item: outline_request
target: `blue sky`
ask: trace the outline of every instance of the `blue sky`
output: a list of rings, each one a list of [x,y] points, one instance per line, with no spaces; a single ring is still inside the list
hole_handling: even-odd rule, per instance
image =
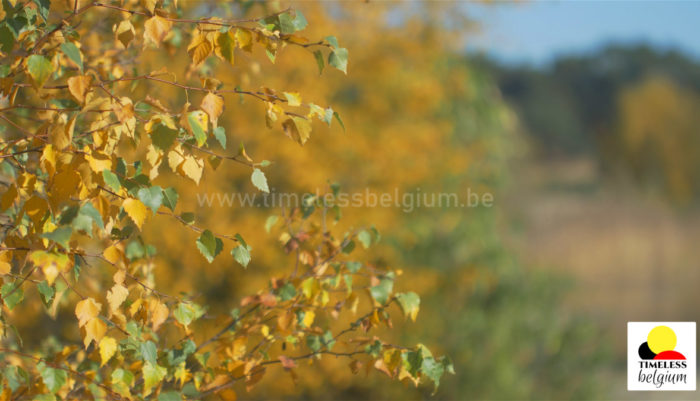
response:
[[[672,48],[681,50],[700,61],[700,1],[680,1],[676,0],[664,1],[595,1],[550,0],[546,1],[508,2],[486,5],[470,2],[465,4],[467,13],[482,23],[482,32],[470,37],[468,50],[483,51],[503,61],[511,63],[530,63],[540,65],[545,64],[558,54],[577,53],[591,51],[608,42],[647,43],[666,49]]]

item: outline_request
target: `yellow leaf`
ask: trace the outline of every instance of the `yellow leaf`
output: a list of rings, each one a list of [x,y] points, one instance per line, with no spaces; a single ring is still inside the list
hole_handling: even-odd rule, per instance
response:
[[[136,199],[129,198],[124,201],[122,205],[124,209],[131,219],[132,219],[140,230],[146,218],[148,214],[148,210],[146,206],[140,201]]]
[[[238,47],[248,52],[252,52],[252,47],[253,41],[252,34],[249,30],[238,28],[235,35],[236,40]]]
[[[102,174],[102,171],[106,169],[111,171],[112,165],[112,161],[110,156],[99,151],[95,151],[90,154],[86,152],[86,158],[91,170],[98,174]]]
[[[144,25],[144,38],[145,44],[151,43],[158,47],[162,41],[170,31],[172,26],[172,22],[160,16],[156,15],[147,20]]]
[[[84,326],[87,322],[97,317],[101,309],[101,304],[97,302],[91,298],[87,298],[76,303],[75,313],[79,321],[79,325],[80,327]]]
[[[182,150],[181,146],[179,144],[168,153],[168,162],[169,166],[173,172],[177,172],[179,166],[183,163],[185,159]]]
[[[283,92],[287,100],[288,105],[291,106],[300,106],[301,104],[301,97],[299,93],[297,92]]]
[[[69,123],[66,115],[61,115],[51,126],[49,130],[49,143],[57,150],[61,150],[69,146],[72,141],[74,122],[74,118],[73,123]]]
[[[312,311],[306,311],[303,318],[302,322],[305,327],[311,327],[315,318],[315,313]]]
[[[204,164],[204,162],[195,158],[194,156],[187,156],[182,164],[178,167],[178,171],[183,175],[193,180],[198,185],[202,175]]]
[[[155,333],[162,324],[166,321],[169,314],[169,310],[167,306],[156,299],[153,299],[149,304],[151,312],[152,329]]]
[[[282,125],[286,135],[296,141],[303,146],[310,136],[311,126],[308,120],[304,118],[294,116],[284,121]]]
[[[2,196],[0,199],[0,209],[3,211],[7,210],[14,202],[18,195],[18,192],[16,187],[13,183]]]
[[[192,41],[188,47],[187,51],[191,58],[194,65],[197,66],[203,62],[211,53],[213,49],[213,45],[209,40],[206,34],[202,33],[198,33],[197,35],[193,37]]]
[[[154,14],[154,11],[156,6],[158,2],[158,0],[142,0],[144,7],[148,10],[150,14]]]
[[[46,200],[35,195],[25,202],[24,207],[24,211],[30,218],[36,227],[40,226],[45,216],[48,209],[48,205]]]
[[[237,399],[237,395],[235,391],[229,388],[227,388],[217,393],[218,396],[224,401],[236,401]]]
[[[84,75],[82,76],[74,76],[68,79],[68,87],[71,94],[77,99],[79,103],[84,104],[86,95],[90,89],[90,85],[92,80],[91,76]]]
[[[116,40],[120,43],[126,48],[130,42],[134,39],[136,33],[133,26],[129,20],[122,20],[119,24],[115,25],[114,29],[115,35]]]
[[[112,312],[115,312],[118,308],[128,297],[129,293],[127,288],[121,284],[115,284],[107,294],[107,300],[109,304],[109,307]]]
[[[54,210],[63,202],[69,200],[69,198],[77,192],[81,180],[78,172],[73,169],[67,169],[54,176],[50,186],[49,195],[49,199]]]
[[[116,246],[112,245],[110,246],[104,250],[103,255],[109,262],[113,264],[117,264],[121,259],[122,261],[122,253],[120,249]]]
[[[69,257],[65,254],[55,254],[44,251],[35,251],[30,254],[30,259],[34,265],[42,269],[43,272],[49,285],[53,285],[54,282],[59,273],[67,271],[71,265]]]
[[[42,168],[51,175],[55,174],[56,168],[56,152],[52,144],[47,144],[44,148],[42,153],[41,162]]]
[[[133,136],[135,130],[136,122],[135,113],[133,103],[131,99],[127,97],[122,97],[118,102],[114,102],[112,106],[112,110],[123,125],[122,126],[126,129],[129,136]]]
[[[150,180],[155,179],[159,173],[158,169],[162,162],[163,158],[163,151],[155,148],[152,143],[148,145],[147,151],[146,158],[149,163],[152,167],[149,173]]]
[[[1,251],[0,254],[0,274],[6,274],[10,273],[11,269],[11,267],[12,253],[8,251]]]
[[[208,114],[213,126],[213,127],[217,127],[217,122],[219,117],[222,113],[224,108],[224,100],[222,97],[211,92],[209,92],[203,99],[201,105],[201,109],[205,111]]]
[[[115,339],[109,336],[105,336],[100,340],[99,345],[99,352],[101,359],[101,367],[112,358],[116,352],[117,348],[117,343]]]
[[[85,326],[85,336],[83,340],[85,348],[89,348],[88,347],[92,341],[99,343],[104,336],[107,330],[107,326],[101,319],[96,317],[89,320]]]

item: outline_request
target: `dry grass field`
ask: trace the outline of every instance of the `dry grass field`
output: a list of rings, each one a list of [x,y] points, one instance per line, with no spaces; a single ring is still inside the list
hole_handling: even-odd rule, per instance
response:
[[[611,387],[613,397],[625,398],[643,396],[625,392],[625,377],[626,321],[680,320],[697,321],[700,317],[698,284],[700,280],[700,211],[674,208],[655,195],[640,193],[639,189],[605,183],[592,162],[584,160],[519,165],[513,184],[513,190],[505,201],[510,214],[516,223],[508,237],[521,256],[525,265],[533,269],[547,269],[571,277],[573,285],[567,301],[571,310],[583,311],[605,330],[616,362]],[[677,394],[680,400],[687,398],[687,394]]]

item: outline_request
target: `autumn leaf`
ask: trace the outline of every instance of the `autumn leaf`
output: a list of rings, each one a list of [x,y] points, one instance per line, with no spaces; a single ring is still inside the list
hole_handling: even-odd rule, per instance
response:
[[[107,330],[107,326],[100,318],[96,317],[88,321],[84,326],[85,334],[83,341],[86,349],[93,342],[98,343],[103,337]]]
[[[127,288],[120,284],[116,284],[107,292],[107,299],[109,306],[111,312],[116,312],[120,305],[128,298],[129,292]]]
[[[187,51],[191,58],[194,65],[197,66],[203,62],[211,53],[213,49],[213,45],[212,44],[205,33],[197,33],[193,38],[190,44],[187,49]]]
[[[203,99],[200,107],[207,113],[212,124],[216,129],[218,120],[222,113],[224,108],[224,101],[222,97],[211,92],[209,92]]]
[[[35,89],[41,88],[48,79],[53,71],[53,68],[50,60],[44,56],[35,54],[28,57],[26,62],[27,64],[27,70],[32,79],[32,83]]]
[[[87,298],[76,303],[75,313],[79,321],[79,326],[82,327],[87,324],[87,322],[97,317],[101,309],[101,304],[96,302],[93,298]]]
[[[147,20],[144,25],[144,44],[151,44],[158,48],[161,43],[170,31],[172,27],[172,22],[160,16],[156,15]]]
[[[117,343],[115,339],[108,336],[104,336],[99,343],[99,353],[101,358],[101,362],[100,366],[104,366],[115,354],[117,350]]]
[[[135,29],[131,22],[128,20],[121,20],[114,28],[115,38],[124,48],[128,47],[129,43],[133,40],[136,34]]]
[[[297,142],[302,145],[309,139],[311,130],[311,126],[308,120],[304,118],[294,116],[284,121],[282,125],[286,135]]]
[[[130,198],[126,198],[122,204],[124,210],[136,225],[140,229],[147,217],[147,207],[140,201],[136,199]]]
[[[70,92],[76,99],[81,104],[85,102],[85,97],[90,89],[92,78],[91,76],[86,76],[73,76],[68,79],[68,87]]]

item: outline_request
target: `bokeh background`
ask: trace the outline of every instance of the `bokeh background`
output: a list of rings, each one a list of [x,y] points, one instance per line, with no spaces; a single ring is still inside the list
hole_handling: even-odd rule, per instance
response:
[[[253,158],[273,161],[266,174],[275,192],[315,192],[336,181],[344,191],[431,192],[492,193],[495,200],[493,208],[421,208],[407,214],[399,208],[346,208],[339,227],[375,225],[383,235],[380,244],[357,257],[404,270],[397,287],[418,292],[423,302],[417,323],[403,321],[398,312],[390,335],[396,343],[423,343],[454,360],[456,376],[445,376],[434,399],[638,399],[625,390],[625,331],[627,320],[698,320],[697,295],[700,225],[697,203],[700,193],[700,50],[697,2],[593,2],[582,5],[558,1],[514,3],[438,2],[369,2],[292,2],[309,20],[308,38],[334,34],[350,54],[348,75],[329,69],[320,76],[311,53],[301,48],[285,48],[273,66],[263,54],[238,53],[237,67],[211,65],[225,85],[255,88],[262,84],[283,91],[299,91],[305,100],[332,105],[342,116],[347,130],[317,127],[304,147],[263,126],[261,105],[250,101],[228,106],[221,120],[234,147],[240,140]],[[217,232],[240,232],[253,249],[253,260],[247,270],[222,259],[209,266],[197,252],[183,252],[183,243],[195,243],[194,234],[157,219],[146,236],[159,248],[157,267],[163,290],[196,292],[200,300],[225,313],[245,295],[266,286],[270,275],[289,270],[291,260],[262,228],[267,216],[280,212],[271,208],[197,204],[197,193],[254,192],[246,170],[225,165],[208,166],[201,186],[180,187],[182,209],[195,212],[202,223]],[[302,369],[297,385],[282,371],[240,399],[429,399],[432,388],[412,388],[389,380],[380,373],[352,376],[346,361],[328,360]],[[288,3],[231,2],[222,6],[201,2],[183,2],[190,13],[238,17],[283,9]],[[182,94],[167,87],[154,87],[152,96],[183,103]],[[187,73],[187,56],[174,50],[170,71]],[[143,69],[163,63],[145,53]]]

